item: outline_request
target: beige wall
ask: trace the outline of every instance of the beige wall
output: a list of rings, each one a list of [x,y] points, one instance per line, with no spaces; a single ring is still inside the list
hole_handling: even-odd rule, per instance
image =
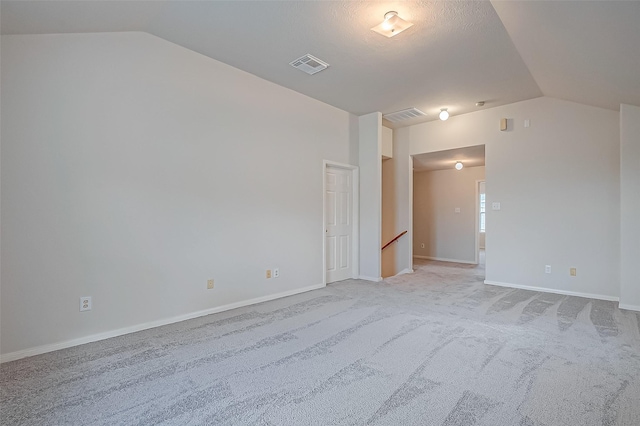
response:
[[[383,277],[412,272],[411,239],[411,218],[406,215],[402,214],[402,207],[410,204],[411,185],[413,180],[409,172],[413,168],[412,161],[408,153],[408,145],[395,143],[397,133],[402,133],[406,128],[393,129],[392,137],[394,141],[392,147],[393,153],[392,158],[382,161],[383,176],[382,191],[383,206],[382,225],[383,244],[387,242],[403,231],[408,232],[382,252],[382,267]]]
[[[472,263],[476,262],[476,233],[477,229],[476,204],[476,191],[477,181],[485,179],[485,166],[480,167],[466,167],[459,171],[454,169],[423,172],[414,172],[413,231],[413,254],[417,257]]]
[[[293,293],[323,285],[322,160],[357,164],[357,120],[345,112],[145,33],[107,33],[20,36],[2,36],[1,61],[2,176],[1,318],[2,354],[26,354],[136,329],[258,299]],[[80,296],[93,296],[93,311],[79,313]],[[280,268],[280,278],[265,280],[265,269]],[[215,289],[205,289],[209,278],[215,279]]]
[[[382,160],[382,242],[383,245],[390,241],[400,232],[396,229],[395,206],[395,181],[394,177],[395,173],[395,163],[390,159]],[[397,243],[393,243],[386,248],[381,252],[382,260],[382,277],[385,278],[397,274],[396,265],[396,249]]]
[[[360,244],[359,252],[360,258],[359,275],[362,280],[381,281],[381,250],[382,239],[381,235],[382,219],[382,162],[381,158],[382,142],[382,115],[378,111],[359,117],[359,154],[360,196],[359,210],[360,214],[359,232]]]
[[[621,105],[620,122],[621,136],[620,134],[621,148],[620,156],[621,164],[621,282],[620,306],[629,309],[640,310],[640,268],[638,264],[640,257],[640,107],[627,105]]]
[[[456,148],[482,143],[486,146],[487,228],[486,278],[488,283],[543,289],[570,294],[578,294],[616,300],[620,293],[620,117],[618,112],[545,97],[452,117],[446,122],[435,121],[409,127],[406,131],[398,132],[395,143],[408,145],[410,155]],[[498,130],[501,117],[509,119],[509,130],[505,132]],[[397,215],[408,219],[412,212],[406,208]],[[501,203],[501,210],[491,210],[493,201]],[[573,267],[577,268],[577,277],[571,277],[568,270]],[[545,274],[544,265],[552,265],[552,274]],[[530,120],[530,127],[524,128],[524,119]]]
[[[413,224],[412,214],[413,192],[413,161],[410,155],[410,147],[408,143],[403,143],[410,134],[410,127],[394,129],[393,134],[393,159],[389,160],[393,162],[395,205],[395,211],[394,213],[397,230],[401,231],[408,230],[407,234],[398,240],[399,241],[395,244],[396,258],[395,262],[396,274],[413,272],[413,250],[412,246]]]

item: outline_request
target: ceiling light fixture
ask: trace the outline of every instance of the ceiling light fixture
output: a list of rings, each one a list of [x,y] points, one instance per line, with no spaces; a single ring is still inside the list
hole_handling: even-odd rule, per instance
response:
[[[483,101],[478,101],[480,102],[476,102],[476,106],[479,107],[481,107],[485,105],[485,102]]]
[[[461,170],[463,167],[463,163],[459,161],[458,160],[455,164],[455,169],[457,170]]]
[[[411,27],[413,23],[408,22],[399,17],[397,12],[393,11],[388,11],[384,16],[384,21],[380,24],[370,29],[377,33],[390,38]]]
[[[449,114],[447,110],[447,108],[442,108],[439,114],[439,118],[440,120],[445,121],[449,118]]]

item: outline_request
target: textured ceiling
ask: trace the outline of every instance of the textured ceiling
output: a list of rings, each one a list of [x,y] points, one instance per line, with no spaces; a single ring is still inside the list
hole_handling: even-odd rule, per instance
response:
[[[581,2],[551,2],[518,2],[510,3],[479,1],[192,1],[1,1],[1,34],[31,34],[122,31],[145,31],[268,80],[358,115],[376,111],[387,113],[411,107],[422,109],[428,116],[401,125],[436,119],[439,109],[445,107],[454,115],[476,110],[475,101],[486,101],[485,108],[546,95],[617,109],[620,102],[639,104],[638,60],[638,1],[622,7],[616,2],[603,2],[587,7]],[[414,23],[413,27],[390,40],[371,31],[389,9],[398,11],[400,16]],[[329,63],[331,67],[312,77],[289,66],[289,62],[308,53]],[[637,43],[617,39],[628,36]],[[576,81],[576,76],[585,76],[586,80]],[[594,42],[600,36],[608,40]]]
[[[493,1],[493,5],[522,57],[542,91],[545,95],[609,109],[618,110],[621,103],[640,106],[640,1],[576,1],[516,2]]]

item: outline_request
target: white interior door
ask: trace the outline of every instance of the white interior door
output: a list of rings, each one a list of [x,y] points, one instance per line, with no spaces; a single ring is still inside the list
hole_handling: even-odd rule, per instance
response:
[[[353,190],[352,171],[335,167],[327,167],[325,175],[325,206],[326,268],[326,283],[352,278],[352,250],[353,228],[352,218],[353,206]]]

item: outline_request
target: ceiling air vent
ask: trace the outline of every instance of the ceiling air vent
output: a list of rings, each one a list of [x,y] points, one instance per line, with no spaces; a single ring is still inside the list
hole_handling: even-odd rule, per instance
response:
[[[325,69],[330,66],[329,64],[309,54],[306,55],[291,62],[290,63],[291,66],[312,75]]]
[[[426,116],[425,113],[415,108],[407,109],[383,115],[383,118],[390,122],[394,123],[418,117]]]

